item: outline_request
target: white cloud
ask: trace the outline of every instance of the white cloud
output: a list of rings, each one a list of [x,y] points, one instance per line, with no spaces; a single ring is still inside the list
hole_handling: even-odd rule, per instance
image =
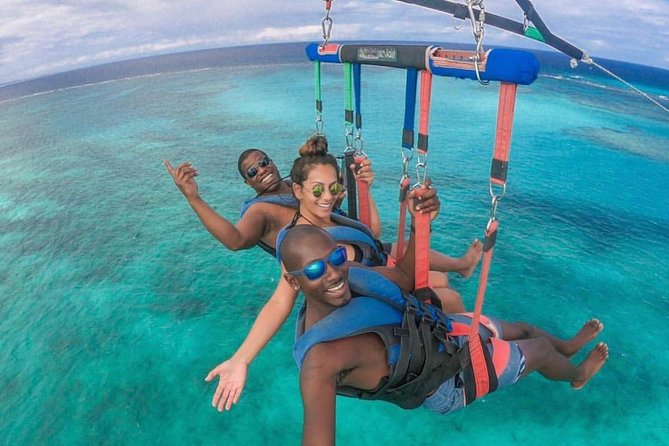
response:
[[[179,1],[175,0],[3,0],[0,22],[0,83],[89,65],[166,52],[254,43],[317,40],[321,38],[320,22],[324,14],[323,2],[315,0],[286,0],[282,2],[222,0],[215,2],[204,0]],[[663,0],[601,0],[595,3],[585,3],[574,0],[533,0],[534,5],[554,34],[598,56],[669,68],[669,49],[665,48],[669,35],[669,4]],[[338,0],[332,3],[333,39],[380,39],[470,42],[471,34],[468,22],[455,22],[465,25],[459,32],[454,31],[452,18],[446,14],[390,0]],[[487,12],[522,21],[522,13],[515,3],[510,0],[502,2],[486,2]],[[536,45],[513,35],[488,29],[485,43],[528,46]]]

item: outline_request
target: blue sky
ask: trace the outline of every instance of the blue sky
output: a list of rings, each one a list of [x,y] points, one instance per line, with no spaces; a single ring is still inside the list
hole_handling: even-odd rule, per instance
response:
[[[217,47],[262,43],[320,40],[323,0],[199,0],[177,1],[143,0],[64,0],[58,1],[0,0],[0,84],[102,63],[165,53]],[[533,4],[553,32],[594,56],[615,59],[669,69],[669,0],[602,0],[591,2],[576,0],[533,0]],[[469,23],[452,20],[448,15],[390,0],[333,0],[333,40],[366,39],[419,40],[441,42],[472,42]],[[489,44],[546,48],[529,40],[487,28],[485,42]],[[523,20],[514,0],[486,0],[487,11],[518,20]],[[459,31],[453,27],[465,24]]]

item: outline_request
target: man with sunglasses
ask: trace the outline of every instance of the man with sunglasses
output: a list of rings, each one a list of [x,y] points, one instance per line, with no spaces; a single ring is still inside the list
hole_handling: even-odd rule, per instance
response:
[[[325,231],[312,225],[298,225],[288,231],[278,247],[287,271],[284,277],[294,288],[301,288],[305,296],[305,303],[298,320],[294,356],[300,370],[300,386],[304,409],[303,444],[334,444],[336,395],[366,399],[379,399],[410,409],[420,406],[445,414],[465,406],[476,398],[475,384],[468,360],[468,315],[448,315],[401,292],[395,283],[413,280],[414,239],[410,239],[407,254],[395,268],[373,271],[347,264],[345,254]],[[483,338],[492,390],[511,385],[534,370],[551,380],[570,382],[573,389],[580,389],[598,372],[608,358],[608,346],[600,342],[579,365],[574,365],[569,359],[602,331],[603,325],[597,320],[590,321],[570,340],[561,340],[528,323],[508,323],[484,317],[486,323],[478,330]]]
[[[297,200],[293,194],[290,182],[282,178],[277,167],[268,155],[260,149],[248,149],[240,154],[238,161],[238,171],[245,181],[257,194],[242,203],[239,221],[235,224],[223,217],[210,207],[199,194],[196,180],[197,170],[189,163],[182,163],[175,168],[165,159],[164,164],[177,186],[208,231],[227,248],[234,251],[250,248],[257,245],[275,257],[276,238],[280,229],[290,223],[298,206]],[[357,172],[359,178],[373,179],[373,172],[367,160]]]
[[[240,220],[235,224],[220,215],[207,204],[199,194],[196,180],[197,170],[189,163],[183,163],[174,168],[167,159],[164,164],[176,184],[207,230],[227,248],[234,251],[251,248],[257,244],[274,256],[276,237],[280,229],[290,222],[297,206],[290,184],[282,179],[276,166],[268,156],[261,149],[248,149],[239,156],[238,169],[246,184],[255,190],[257,195],[243,204]]]

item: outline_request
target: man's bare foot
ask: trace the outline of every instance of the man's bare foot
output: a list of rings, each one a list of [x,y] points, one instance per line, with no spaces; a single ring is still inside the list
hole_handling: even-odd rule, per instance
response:
[[[477,239],[475,239],[470,246],[465,254],[463,255],[462,260],[466,266],[460,270],[456,271],[463,277],[466,278],[470,277],[474,270],[478,264],[482,257],[482,253],[483,245],[481,241]]]
[[[599,335],[604,328],[604,324],[597,319],[593,318],[585,323],[578,333],[568,341],[566,341],[562,347],[558,349],[561,353],[567,356],[572,356],[575,354],[589,342]]]
[[[608,346],[601,341],[588,355],[586,359],[578,366],[583,375],[583,379],[570,382],[573,390],[578,390],[584,387],[587,383],[601,368],[609,357],[608,350]]]

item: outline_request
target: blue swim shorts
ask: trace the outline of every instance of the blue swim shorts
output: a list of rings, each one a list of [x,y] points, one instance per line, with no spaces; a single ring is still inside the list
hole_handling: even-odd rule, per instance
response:
[[[498,380],[498,389],[514,384],[519,379],[525,368],[525,358],[520,348],[517,343],[505,341],[492,337],[486,345],[492,356],[493,362]],[[459,374],[441,384],[437,390],[424,401],[423,407],[441,414],[446,414],[466,406],[462,373]]]

